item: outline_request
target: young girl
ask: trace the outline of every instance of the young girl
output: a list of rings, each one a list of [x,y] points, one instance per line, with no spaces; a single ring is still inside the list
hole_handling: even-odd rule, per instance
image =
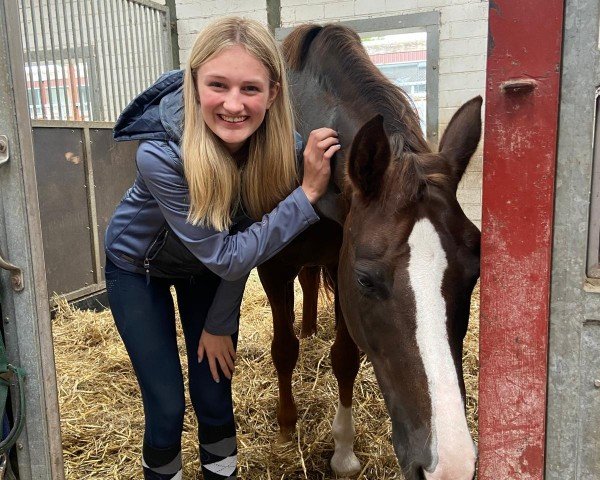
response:
[[[115,140],[141,140],[137,153],[138,177],[117,208],[106,233],[106,278],[110,305],[118,329],[129,354],[141,389],[145,416],[145,429],[142,460],[145,479],[181,479],[181,437],[184,413],[184,388],[176,341],[174,307],[169,287],[175,287],[187,351],[190,395],[197,418],[202,468],[205,480],[236,479],[236,441],[231,392],[240,305],[249,270],[273,256],[318,218],[312,206],[324,192],[330,176],[330,159],[339,148],[336,132],[325,127],[311,132],[304,153],[304,173],[301,186],[297,188],[296,156],[303,145],[295,139],[283,59],[270,33],[257,22],[237,18],[218,19],[200,33],[193,47],[185,71],[168,72],[124,110],[115,127]],[[168,252],[174,241],[195,257],[196,269],[190,274],[189,265]]]

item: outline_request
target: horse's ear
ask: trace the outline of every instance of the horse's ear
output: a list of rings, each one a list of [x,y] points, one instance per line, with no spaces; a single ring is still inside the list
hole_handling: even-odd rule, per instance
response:
[[[467,167],[472,156],[476,150],[481,136],[481,118],[482,96],[477,96],[466,103],[454,114],[443,135],[439,145],[439,150],[450,164],[453,177],[455,190]]]
[[[365,199],[369,201],[377,198],[381,190],[384,175],[390,163],[391,152],[388,138],[383,127],[383,119],[382,115],[377,115],[361,127],[355,136],[352,144],[348,164],[348,175],[352,183],[360,192]]]

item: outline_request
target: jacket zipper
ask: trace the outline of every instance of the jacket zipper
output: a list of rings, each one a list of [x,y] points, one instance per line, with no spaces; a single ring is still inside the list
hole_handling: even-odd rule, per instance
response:
[[[143,263],[143,268],[145,269],[146,281],[147,285],[151,284],[150,283],[150,261],[148,257],[149,256],[146,256]],[[160,234],[155,237],[155,238],[150,246],[147,250],[147,252],[150,252],[159,239],[160,238]]]

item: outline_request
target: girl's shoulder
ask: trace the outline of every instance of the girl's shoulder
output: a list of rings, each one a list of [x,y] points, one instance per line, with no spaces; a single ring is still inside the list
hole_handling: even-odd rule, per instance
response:
[[[181,157],[181,152],[178,144],[174,142],[166,140],[144,140],[139,144],[136,156],[136,161],[138,169],[141,173],[146,175],[159,173],[167,171],[174,171],[183,176],[184,174],[183,163]]]

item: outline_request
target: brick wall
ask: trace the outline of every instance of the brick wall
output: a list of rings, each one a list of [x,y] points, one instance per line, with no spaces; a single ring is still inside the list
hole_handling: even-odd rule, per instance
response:
[[[212,20],[220,16],[229,15],[237,15],[258,20],[266,25],[267,19],[266,0],[176,0],[177,24],[179,40],[180,60],[182,65],[186,62],[189,52],[198,33],[208,23]]]
[[[309,21],[320,23],[436,11],[440,11],[439,110],[439,130],[442,134],[452,115],[461,104],[474,96],[484,95],[487,41],[488,2],[479,0],[281,0],[281,27],[288,27]],[[267,0],[176,0],[180,55],[182,64],[186,61],[190,48],[197,34],[207,22],[221,15],[234,14],[256,19],[267,24]],[[458,197],[468,217],[480,226],[481,216],[481,200],[482,150],[481,145],[459,187]]]

